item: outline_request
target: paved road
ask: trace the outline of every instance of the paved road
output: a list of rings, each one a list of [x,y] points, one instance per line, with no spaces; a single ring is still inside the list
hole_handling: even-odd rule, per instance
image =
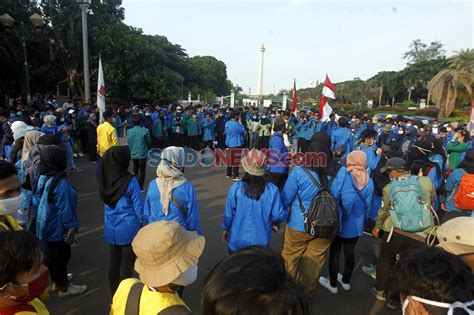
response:
[[[90,288],[83,296],[60,299],[53,293],[46,303],[52,314],[79,314],[92,315],[108,313],[110,301],[107,276],[108,256],[108,247],[103,238],[103,205],[99,196],[95,176],[95,164],[89,163],[87,158],[80,158],[76,162],[83,172],[76,174],[72,174],[68,177],[79,192],[78,211],[80,233],[78,237],[79,243],[73,250],[69,271],[74,273],[74,282],[80,284],[87,284]],[[196,187],[199,203],[201,221],[203,232],[206,237],[206,247],[199,263],[199,274],[196,282],[185,289],[184,299],[196,315],[200,313],[200,298],[201,288],[205,277],[216,263],[226,256],[227,251],[220,239],[221,231],[220,226],[223,214],[226,194],[232,182],[225,178],[225,169],[197,167],[186,169],[185,175]],[[320,287],[313,295],[313,314],[333,315],[331,314],[374,315],[397,314],[386,309],[368,293],[367,287],[372,279],[361,272],[360,267],[369,261],[363,257],[371,257],[370,238],[364,235],[356,247],[356,267],[351,284],[353,288],[347,292],[341,292],[337,295],[332,295]],[[277,234],[272,241],[272,247],[280,252],[282,244],[282,234]],[[147,183],[154,178],[155,170],[148,167]],[[323,271],[323,276],[328,274],[327,265]]]

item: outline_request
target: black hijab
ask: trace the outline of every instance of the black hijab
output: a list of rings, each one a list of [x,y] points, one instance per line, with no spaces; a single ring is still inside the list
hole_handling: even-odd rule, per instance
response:
[[[314,135],[311,140],[310,148],[310,152],[326,155],[326,165],[319,165],[319,163],[313,164],[310,168],[317,174],[322,186],[328,187],[327,175],[332,177],[336,176],[340,166],[334,158],[331,149],[331,140],[327,133],[320,132],[315,134]],[[317,161],[312,161],[314,163]]]
[[[54,191],[62,179],[67,177],[66,173],[67,163],[67,158],[66,151],[64,148],[53,145],[48,145],[43,148],[39,153],[40,157],[39,170],[40,174],[48,177],[49,180],[52,176],[53,180],[48,192],[48,203],[54,203]]]
[[[445,148],[444,149],[444,144],[442,139],[435,139],[432,141],[434,148],[432,151],[432,154],[438,154],[442,157],[443,161],[443,170],[445,166],[447,159],[447,154]]]
[[[130,150],[128,146],[116,146],[108,149],[101,160],[99,165],[98,184],[101,198],[105,204],[112,208],[115,208],[120,198],[124,195],[133,176],[128,170],[129,165],[131,158]]]
[[[474,148],[470,148],[466,153],[464,158],[460,164],[459,163],[458,168],[462,168],[463,169],[469,174],[474,174]]]

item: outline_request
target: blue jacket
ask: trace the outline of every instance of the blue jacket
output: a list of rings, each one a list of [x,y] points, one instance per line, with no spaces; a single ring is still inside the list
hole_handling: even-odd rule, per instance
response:
[[[299,120],[296,126],[297,136],[300,139],[311,140],[315,132],[315,125],[314,120],[311,118],[306,122]]]
[[[329,121],[325,123],[324,122],[323,131],[325,132],[331,137],[333,132],[338,126],[336,122],[333,122]]]
[[[212,118],[208,121],[207,119],[204,119],[202,123],[203,124],[204,132],[203,140],[206,141],[211,141],[215,140],[215,134],[214,132],[215,122]]]
[[[353,138],[349,129],[337,127],[332,133],[331,140],[331,148],[332,150],[337,147],[342,145],[345,144],[346,146],[345,150],[342,156],[345,157],[353,150]]]
[[[461,212],[463,211],[455,206],[454,199],[457,191],[462,178],[464,176],[464,172],[459,168],[458,168],[453,171],[449,175],[447,179],[445,187],[446,191],[446,210],[449,212]]]
[[[135,178],[132,178],[124,195],[120,198],[114,210],[107,205],[104,205],[104,238],[109,244],[116,245],[129,245],[140,229],[144,222],[143,217],[143,200],[138,182]]]
[[[244,137],[245,127],[237,121],[231,120],[227,122],[226,121],[225,128],[226,137],[225,144],[230,148],[235,148],[240,147],[244,145]]]
[[[272,222],[279,222],[285,220],[288,214],[282,207],[278,189],[273,183],[267,182],[265,190],[258,200],[251,199],[244,194],[244,182],[241,181],[233,184],[228,192],[225,211],[222,226],[223,229],[229,231],[228,240],[228,247],[232,252],[248,246],[255,245],[269,246],[272,230]]]
[[[283,136],[281,132],[276,132],[270,137],[269,146],[269,151],[271,154],[269,160],[266,162],[271,165],[268,167],[268,171],[272,173],[287,173],[289,169],[287,162],[281,160],[288,158],[288,151],[285,145],[283,140]],[[272,152],[275,151],[275,153]]]
[[[372,175],[378,164],[381,159],[381,154],[377,155],[376,152],[377,148],[374,144],[374,146],[368,146],[364,144],[363,144],[358,148],[361,150],[365,153],[367,160],[367,166],[369,170],[369,174]]]
[[[197,198],[195,189],[191,183],[187,181],[179,186],[173,189],[173,193],[175,197],[186,210],[187,216],[185,219],[182,212],[174,202],[170,201],[169,209],[167,217],[163,212],[163,208],[160,202],[160,197],[161,197],[156,180],[152,180],[149,185],[144,206],[144,213],[145,221],[148,223],[159,221],[176,221],[184,228],[189,231],[195,231],[200,235],[202,235],[202,231],[199,218]]]
[[[353,185],[352,176],[350,175],[345,167],[341,167],[331,188],[331,191],[338,204],[341,216],[340,225],[339,236],[345,238],[354,238],[362,235],[366,223],[370,215],[372,207],[374,191],[374,187],[373,180],[370,178],[368,184],[361,190],[359,190],[359,195],[356,191],[357,188]]]
[[[38,181],[37,193],[40,197],[38,209],[36,230],[38,239],[46,241],[63,241],[66,235],[68,230],[72,228],[77,229],[78,225],[77,216],[77,191],[70,185],[66,179],[62,179],[54,191],[54,203],[48,203],[48,192],[53,180],[53,177],[48,178],[42,174]]]
[[[288,227],[296,231],[305,232],[303,214],[298,202],[297,193],[301,198],[306,213],[311,203],[313,198],[318,193],[318,189],[300,166],[296,166],[291,172],[280,195],[283,208],[286,209],[291,206],[290,214],[288,220]],[[335,190],[336,178],[330,188],[331,193],[337,190],[337,187]],[[310,170],[313,176],[319,181],[316,173]]]

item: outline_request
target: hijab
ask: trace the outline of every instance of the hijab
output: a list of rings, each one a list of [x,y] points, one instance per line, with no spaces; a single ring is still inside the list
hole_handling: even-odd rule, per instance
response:
[[[438,164],[433,162],[429,160],[429,157],[432,152],[432,142],[429,140],[418,140],[413,146],[408,153],[407,160],[407,170],[410,170],[412,175],[418,175],[420,168],[422,171],[424,176],[428,175],[430,169],[434,166],[437,168],[437,174],[440,174],[440,169]]]
[[[443,160],[443,170],[445,166],[447,161],[447,155],[446,151],[444,147],[444,144],[442,139],[434,139],[432,142],[434,146],[433,150],[432,151],[432,155],[437,154],[441,156]]]
[[[326,165],[319,165],[319,163],[316,165],[313,164],[310,169],[317,173],[319,179],[322,185],[327,187],[328,183],[327,176],[335,177],[337,173],[340,167],[340,166],[334,158],[331,149],[331,140],[326,133],[320,132],[322,133],[317,133],[312,137],[310,147],[310,152],[321,154],[325,154],[326,158]]]
[[[164,149],[161,155],[161,160],[157,168],[157,173],[156,171],[157,178],[156,180],[158,188],[160,192],[160,202],[163,208],[163,212],[167,217],[169,210],[169,204],[172,199],[172,190],[187,181],[183,174],[183,170],[185,158],[185,153],[182,147],[171,146]]]
[[[20,159],[24,162],[29,159],[29,154],[32,149],[37,143],[42,135],[44,135],[43,133],[35,130],[31,130],[25,134],[23,147],[22,150],[22,158]]]
[[[463,169],[469,174],[474,174],[474,148],[470,148],[466,153],[464,158],[460,164],[459,163],[458,168],[462,168]]]
[[[50,127],[54,125],[56,123],[57,117],[54,115],[45,115],[43,119],[45,124]]]
[[[40,156],[39,171],[41,175],[45,175],[49,178],[53,178],[52,184],[50,186],[48,193],[48,203],[54,203],[54,191],[58,185],[62,178],[66,178],[67,159],[66,150],[61,147],[53,145],[45,146],[44,149],[40,151]]]
[[[124,195],[133,176],[128,170],[129,165],[131,158],[130,148],[127,146],[115,146],[110,148],[106,151],[99,164],[98,181],[99,191],[101,198],[105,204],[114,209],[122,196]]]
[[[95,114],[93,113],[91,113],[90,115],[89,113],[88,122],[91,124],[95,127],[97,127],[97,118]]]
[[[346,167],[349,173],[351,173],[353,183],[359,190],[363,189],[367,185],[369,181],[369,175],[367,171],[367,160],[366,155],[363,151],[359,150],[355,150],[350,153],[347,157],[346,162]]]

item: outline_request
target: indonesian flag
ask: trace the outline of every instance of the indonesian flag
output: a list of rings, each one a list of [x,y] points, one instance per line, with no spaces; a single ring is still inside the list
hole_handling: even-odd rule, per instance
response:
[[[332,112],[333,111],[327,99],[328,98],[334,99],[336,98],[335,93],[336,88],[332,83],[329,78],[327,74],[326,73],[326,78],[325,80],[323,89],[321,93],[320,100],[320,111],[319,109],[320,117],[321,121],[325,121],[329,120],[329,116]]]
[[[296,111],[297,107],[297,98],[296,83],[296,79],[294,79],[294,85],[293,89],[292,102],[291,111],[292,113]]]
[[[471,135],[474,129],[474,101],[472,101],[472,104],[470,112],[470,122],[469,120],[468,128],[467,128],[471,133]]]
[[[97,105],[99,109],[100,113],[100,118],[99,122],[101,123],[105,120],[103,118],[103,113],[104,113],[106,109],[105,102],[105,90],[104,73],[102,64],[101,59],[99,56],[98,82],[97,97]]]

